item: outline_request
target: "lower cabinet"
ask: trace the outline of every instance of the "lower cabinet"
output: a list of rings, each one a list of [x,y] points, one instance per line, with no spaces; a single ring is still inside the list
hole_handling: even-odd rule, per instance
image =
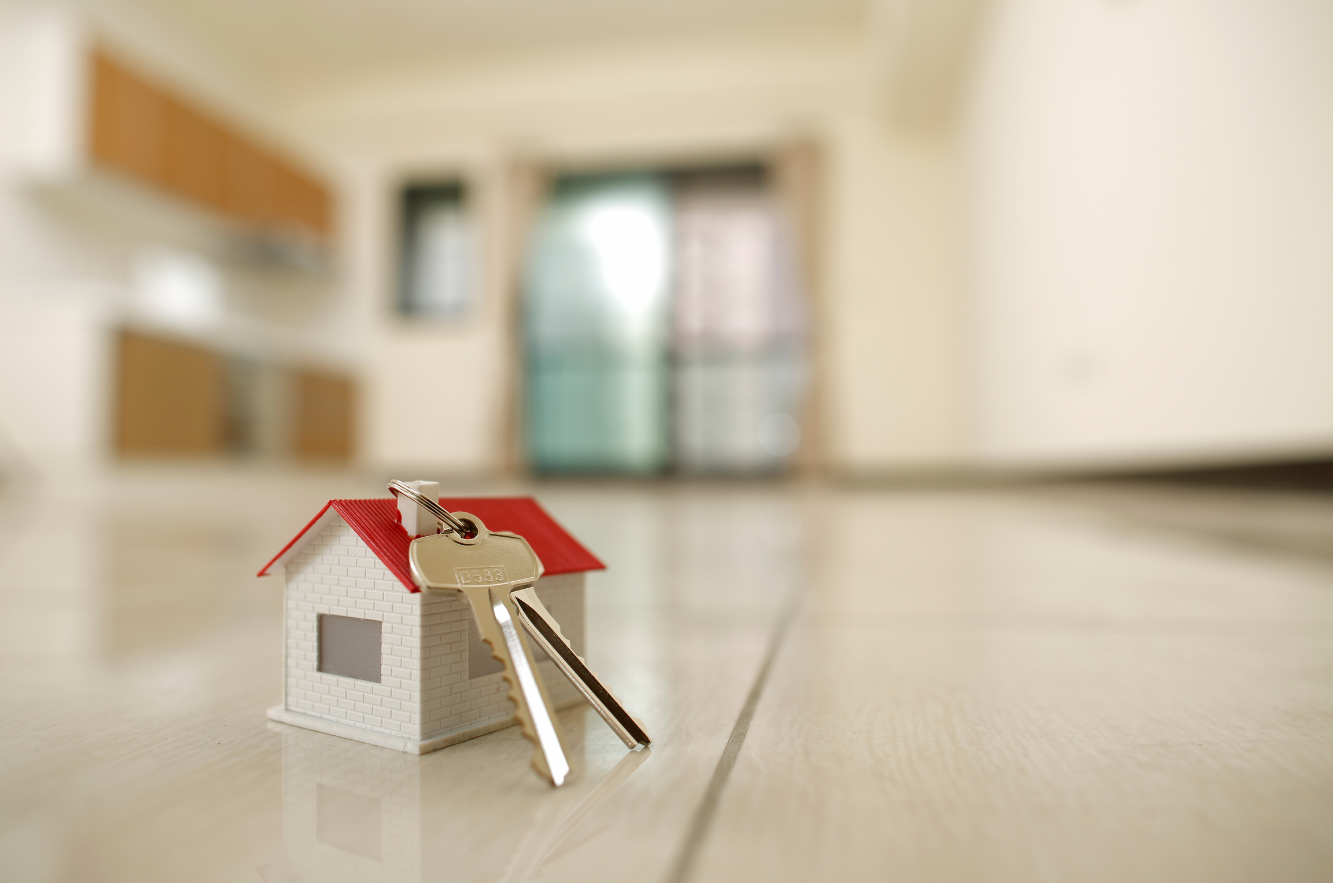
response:
[[[355,389],[350,378],[331,374],[308,371],[301,371],[294,374],[292,451],[301,459],[346,461],[353,455],[353,440]]]
[[[131,456],[166,454],[209,455],[223,453],[227,447],[227,411],[228,389],[225,360],[210,350],[198,346],[133,332],[120,334],[116,440],[119,453]]]
[[[228,353],[204,345],[135,330],[123,330],[118,334],[114,440],[117,454],[124,458],[253,456],[333,462],[348,462],[355,453],[356,386],[351,376],[321,368],[285,366]]]

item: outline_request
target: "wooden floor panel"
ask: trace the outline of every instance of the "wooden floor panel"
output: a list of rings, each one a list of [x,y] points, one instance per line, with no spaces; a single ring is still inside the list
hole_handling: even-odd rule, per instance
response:
[[[1153,490],[908,493],[770,486],[548,486],[494,488],[495,493],[531,492],[609,565],[589,580],[589,659],[656,738],[652,750],[631,755],[587,708],[563,714],[576,772],[571,786],[553,791],[529,771],[530,746],[511,728],[421,758],[267,722],[263,711],[281,695],[280,585],[251,575],[330,496],[378,495],[380,483],[336,473],[284,474],[150,469],[117,473],[91,486],[34,489],[0,502],[0,878],[21,881],[265,880],[546,881],[900,880],[904,881],[1323,880],[1333,877],[1333,558],[1305,551],[1333,513],[1333,501]],[[356,808],[362,822],[340,828],[321,804]]]

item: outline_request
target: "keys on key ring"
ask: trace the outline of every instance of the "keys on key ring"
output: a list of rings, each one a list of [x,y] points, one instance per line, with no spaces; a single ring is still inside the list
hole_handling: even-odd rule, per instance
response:
[[[534,587],[544,568],[526,540],[514,533],[489,531],[478,517],[465,513],[450,513],[405,483],[392,481],[387,489],[423,506],[440,520],[447,532],[413,539],[408,552],[413,576],[424,590],[458,590],[468,599],[481,634],[504,667],[504,673],[523,733],[534,743],[533,767],[556,787],[564,783],[570,770],[557,719],[527,643],[527,635],[536,642],[588,700],[629,748],[651,743],[640,722],[629,715],[591,669],[573,651],[556,622],[537,597]]]

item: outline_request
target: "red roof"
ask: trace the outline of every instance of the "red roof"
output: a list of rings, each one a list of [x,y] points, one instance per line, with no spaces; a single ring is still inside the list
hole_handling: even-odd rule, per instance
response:
[[[451,511],[462,511],[477,515],[489,530],[513,532],[525,538],[541,561],[547,576],[605,568],[603,564],[567,532],[531,498],[439,498],[440,505]],[[296,551],[315,525],[325,518],[331,508],[342,518],[410,592],[420,591],[411,578],[408,554],[411,539],[401,525],[395,498],[332,500],[257,575],[266,576],[272,567]]]

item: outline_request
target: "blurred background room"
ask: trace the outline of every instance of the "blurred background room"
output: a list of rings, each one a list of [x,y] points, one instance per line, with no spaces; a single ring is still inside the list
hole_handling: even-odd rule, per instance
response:
[[[730,3],[223,3],[165,0],[53,4],[5,3],[0,469],[8,480],[95,474],[128,462],[333,463],[377,475],[416,469],[466,479],[511,475],[822,475],[850,480],[1195,469],[1327,460],[1333,447],[1332,78],[1325,3],[1076,2],[738,0]]]
[[[606,636],[601,669],[689,708],[700,635],[737,631],[736,689],[723,700],[689,787],[703,788],[752,685],[758,694],[788,632],[839,580],[840,560],[876,573],[887,530],[905,583],[953,616],[1014,613],[987,603],[1013,555],[1084,561],[1073,583],[1203,580],[1245,549],[1288,557],[1228,592],[1283,595],[1288,563],[1306,575],[1274,616],[1306,622],[1308,675],[1333,653],[1333,221],[1333,2],[1301,0],[0,0],[0,731],[19,720],[0,762],[0,858],[21,879],[223,879],[236,856],[263,880],[303,879],[261,828],[281,815],[281,745],[261,710],[279,691],[281,589],[252,575],[331,496],[383,496],[387,478],[439,480],[446,495],[533,494],[612,566],[590,585],[590,633]],[[119,724],[143,712],[180,744],[212,744],[225,717],[238,769],[252,770],[255,805],[226,797],[220,829],[173,820],[152,801],[193,791],[188,755],[127,786],[143,743]],[[740,878],[730,859],[701,845],[715,819],[689,788],[650,879]],[[1305,682],[1285,695],[1310,714],[1307,819],[1333,819],[1333,691]],[[1083,517],[1186,540],[1195,565],[1134,564]],[[1118,606],[1099,590],[1092,609],[1209,619],[1232,608],[1208,592],[1181,606]],[[942,846],[913,865],[922,879],[982,879],[952,851]],[[1326,825],[1284,878],[1319,879],[1333,867]],[[1224,835],[1215,845],[1242,867],[1270,846]],[[1216,867],[1174,852],[1175,880]],[[138,837],[184,844],[148,862]],[[1011,529],[1042,507],[1041,531]],[[37,750],[64,732],[68,754]],[[220,767],[202,781],[231,795]],[[883,879],[849,858],[851,878]],[[1012,880],[1041,876],[1015,858]],[[668,748],[643,768],[674,768]]]

